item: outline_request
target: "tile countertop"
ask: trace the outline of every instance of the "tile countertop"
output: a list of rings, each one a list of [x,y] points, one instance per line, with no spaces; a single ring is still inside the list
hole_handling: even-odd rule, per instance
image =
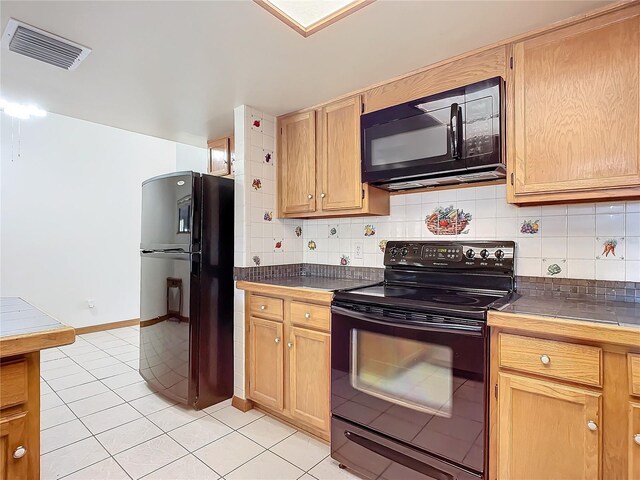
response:
[[[523,295],[499,311],[505,313],[534,315],[577,320],[629,327],[636,327],[640,329],[640,304],[616,301],[599,301],[589,298],[554,298]]]
[[[39,310],[19,297],[0,297],[0,357],[35,351],[75,342],[75,330],[71,327],[65,325]]]
[[[331,292],[339,290],[357,288],[376,284],[380,282],[374,280],[354,279],[311,276],[289,276],[247,281],[249,283],[255,283],[294,288],[298,288]]]

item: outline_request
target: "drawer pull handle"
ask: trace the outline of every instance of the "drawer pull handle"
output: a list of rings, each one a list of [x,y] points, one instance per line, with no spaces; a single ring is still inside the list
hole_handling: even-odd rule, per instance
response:
[[[313,197],[313,195],[311,194],[309,194],[307,195],[308,199],[312,199]]]
[[[23,458],[27,451],[26,448],[22,446],[18,446],[14,451],[13,453],[13,457],[14,459],[18,459]]]
[[[321,193],[321,198],[325,198],[326,196],[326,194],[325,193]]]
[[[307,312],[304,315],[304,316],[306,319],[310,319],[311,317],[311,313]]]
[[[587,422],[587,427],[592,431],[596,431],[598,427],[597,428],[597,424],[593,421],[591,420]]]
[[[540,356],[540,360],[542,364],[547,365],[551,362],[549,361],[551,361],[549,356],[545,354],[544,354]]]
[[[274,340],[277,345],[280,341],[280,338],[278,337],[276,337],[275,340]]]
[[[266,308],[266,305],[260,305],[260,309],[263,310],[267,309]]]
[[[288,342],[287,345],[289,349],[290,347],[290,350],[293,346],[293,342]]]
[[[638,445],[640,445],[640,433],[638,433],[634,435],[634,442]]]

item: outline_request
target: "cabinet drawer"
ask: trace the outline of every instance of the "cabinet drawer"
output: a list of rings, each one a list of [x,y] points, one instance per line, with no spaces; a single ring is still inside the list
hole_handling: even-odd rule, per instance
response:
[[[322,306],[315,305],[297,302],[291,302],[291,323],[297,325],[321,329],[329,331],[331,318],[330,308]]]
[[[640,354],[628,354],[628,360],[629,382],[629,390],[631,395],[640,396]]]
[[[602,352],[600,348],[562,342],[525,337],[508,334],[500,334],[499,366],[588,385],[601,386],[601,364]]]
[[[0,364],[0,382],[3,386],[0,389],[0,409],[3,408],[20,404],[26,402],[28,398],[27,390],[27,363],[25,359],[13,362]]]
[[[281,299],[256,295],[251,295],[250,300],[250,311],[251,315],[277,320],[283,320],[283,300]]]

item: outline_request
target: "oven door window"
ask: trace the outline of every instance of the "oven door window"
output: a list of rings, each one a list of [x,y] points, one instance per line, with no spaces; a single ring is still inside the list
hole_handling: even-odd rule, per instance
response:
[[[351,386],[360,391],[404,407],[438,416],[448,418],[452,416],[453,375],[453,350],[446,346],[433,344],[356,329],[351,329]]]

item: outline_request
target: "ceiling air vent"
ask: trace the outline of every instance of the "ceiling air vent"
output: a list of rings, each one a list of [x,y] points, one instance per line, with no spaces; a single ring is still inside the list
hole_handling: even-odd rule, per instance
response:
[[[2,45],[9,50],[52,65],[68,70],[74,70],[90,54],[92,49],[24,23],[10,18],[2,38]]]

